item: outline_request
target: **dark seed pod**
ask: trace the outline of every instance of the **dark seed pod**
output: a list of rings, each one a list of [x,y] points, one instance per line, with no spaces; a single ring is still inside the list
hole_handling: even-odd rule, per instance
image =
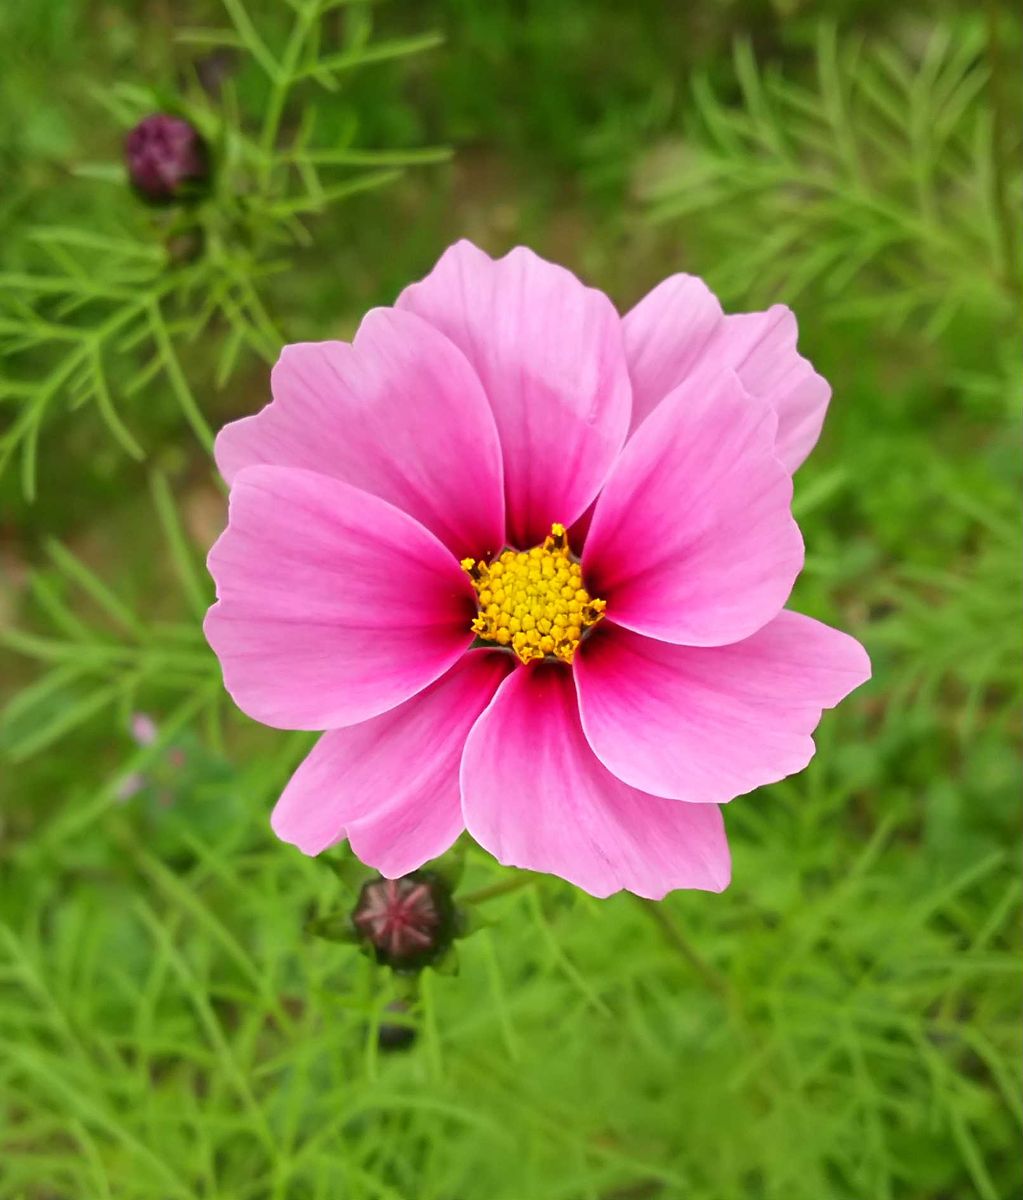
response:
[[[449,887],[438,874],[431,872],[415,872],[397,879],[373,878],[363,885],[351,917],[354,928],[380,962],[400,971],[415,971],[434,961],[449,948],[454,932],[454,912]]]
[[[406,1049],[416,1041],[417,1031],[411,1024],[386,1021],[379,1024],[377,1036],[379,1048],[383,1051],[398,1051]],[[409,1013],[408,1005],[402,1001],[396,1000],[388,1005],[386,1011],[397,1016],[405,1016]]]
[[[125,159],[131,184],[138,195],[151,204],[162,205],[196,198],[204,192],[209,182],[210,167],[208,150],[204,139],[190,122],[181,118],[159,113],[145,117],[127,134],[124,145]]]

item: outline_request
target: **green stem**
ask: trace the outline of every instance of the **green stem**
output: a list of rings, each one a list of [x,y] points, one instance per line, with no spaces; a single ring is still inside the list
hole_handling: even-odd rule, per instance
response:
[[[1009,112],[1007,105],[1006,65],[999,35],[999,14],[995,0],[987,0],[986,9],[987,39],[986,52],[990,75],[990,87],[993,116],[992,139],[993,197],[1002,243],[1005,277],[1010,292],[1021,296],[1023,290],[1017,220],[1011,201],[1009,175],[1015,156],[1011,140],[1017,114]]]
[[[535,883],[538,877],[535,873],[520,871],[511,877],[503,881],[477,890],[459,898],[460,903],[474,904],[515,892]]]
[[[267,102],[259,143],[264,158],[260,167],[262,186],[267,189],[274,164],[274,153],[278,133],[290,91],[295,81],[297,68],[303,47],[310,30],[320,11],[320,5],[314,0],[308,0],[305,6],[297,11],[290,36],[277,71],[272,77],[270,96]]]
[[[636,900],[651,919],[660,929],[665,940],[687,963],[711,989],[730,1000],[734,999],[733,994],[728,980],[701,956],[664,907],[662,902],[650,901],[637,896]]]

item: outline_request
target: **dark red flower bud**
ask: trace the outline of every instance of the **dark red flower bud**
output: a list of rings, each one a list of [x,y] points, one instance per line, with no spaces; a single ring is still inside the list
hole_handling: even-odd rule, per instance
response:
[[[415,1026],[411,1022],[383,1021],[378,1027],[378,1047],[384,1051],[397,1051],[407,1049],[415,1042],[417,1034]],[[397,1017],[409,1017],[409,1007],[404,1001],[396,1000],[387,1006],[386,1012]]]
[[[378,877],[363,884],[351,920],[359,934],[373,950],[378,961],[398,970],[415,970],[434,960],[449,947],[454,931],[454,912],[448,887],[439,876],[431,872],[416,872],[394,880]]]
[[[209,157],[206,143],[192,124],[186,120],[165,114],[152,114],[141,121],[127,134],[124,146],[125,158],[132,186],[142,198],[153,204],[166,204],[195,197],[202,192],[209,179]]]

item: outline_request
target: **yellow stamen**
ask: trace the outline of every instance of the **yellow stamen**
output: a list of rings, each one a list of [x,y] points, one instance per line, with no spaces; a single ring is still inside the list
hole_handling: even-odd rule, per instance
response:
[[[524,552],[506,550],[490,563],[467,558],[460,563],[471,579],[477,594],[478,614],[470,627],[483,640],[510,647],[525,664],[551,655],[571,664],[585,629],[602,619],[607,602],[591,598],[583,584],[580,565],[570,555],[565,527],[557,522],[543,543]]]

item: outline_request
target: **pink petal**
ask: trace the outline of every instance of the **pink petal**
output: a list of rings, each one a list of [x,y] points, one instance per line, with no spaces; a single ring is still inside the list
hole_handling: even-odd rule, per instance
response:
[[[633,394],[631,430],[635,430],[656,406],[688,376],[701,360],[724,316],[720,302],[700,278],[686,274],[675,274],[662,281],[635,305],[622,320],[623,339]]]
[[[326,732],[289,782],[273,812],[272,825],[277,836],[313,856],[347,837],[357,858],[391,878],[404,875],[446,851],[463,831],[458,776],[465,737],[515,662],[509,654],[484,650],[469,651],[444,677],[394,709],[358,725]]]
[[[588,590],[608,601],[607,616],[619,624],[661,640],[691,645],[720,645],[746,638],[781,611],[803,562],[802,538],[790,512],[792,481],[773,453],[776,416],[768,404],[748,397],[733,373],[723,373],[705,386],[691,380],[681,386],[656,408],[626,446],[598,501],[581,560]]]
[[[633,392],[633,430],[671,390],[694,375],[707,383],[721,370],[734,369],[748,393],[771,404],[779,416],[776,453],[792,472],[804,461],[819,437],[831,393],[829,385],[796,350],[798,329],[793,313],[782,304],[765,311],[724,316],[715,298],[697,278],[678,274],[660,283],[623,318],[623,330]]]
[[[463,350],[482,381],[494,413],[502,444],[509,543],[524,548],[544,540],[553,522],[572,523],[595,496],[623,442],[629,422],[630,392],[622,345],[620,321],[611,302],[601,292],[584,287],[571,273],[520,247],[496,261],[465,240],[447,250],[429,276],[401,293],[396,306],[419,313]]]
[[[737,644],[705,648],[669,645],[614,627],[601,627],[583,646],[574,663],[583,729],[596,755],[611,772],[634,787],[677,800],[716,804],[804,769],[816,749],[811,736],[823,713],[870,677],[870,662],[862,646],[853,638],[805,616],[785,610],[761,630]]]
[[[463,815],[470,834],[502,863],[560,876],[596,896],[603,897],[622,889],[656,900],[677,887],[722,891],[730,880],[730,860],[721,813],[716,807],[687,805],[634,790],[607,771],[593,754],[583,734],[569,668],[542,664],[512,672],[468,736],[461,773]]]
[[[272,374],[273,402],[256,415],[231,423],[219,433],[215,449],[218,466],[229,483],[242,468],[260,463],[307,468],[334,477],[380,497],[409,513],[441,539],[457,557],[483,557],[504,545],[504,508],[501,457],[496,427],[483,388],[464,355],[428,323],[411,313],[379,308],[366,315],[352,345],[341,342],[304,343],[285,347]]]
[[[329,477],[296,468],[257,466],[240,471],[231,490],[229,526],[209,553],[208,566],[216,581],[219,600],[208,612],[204,632],[221,661],[226,687],[240,708],[255,719],[280,728],[320,729],[351,725],[385,712],[425,688],[453,665],[473,641],[469,627],[475,608],[471,583],[452,554],[414,519],[374,496]]]
[[[790,472],[794,472],[807,457],[819,438],[831,394],[830,386],[796,350],[798,332],[796,318],[790,309],[779,304],[764,312],[737,314],[727,317],[707,350],[705,360],[708,370],[716,370],[722,365],[733,366],[743,385],[751,395],[769,402],[778,414],[779,420],[775,452]]]

